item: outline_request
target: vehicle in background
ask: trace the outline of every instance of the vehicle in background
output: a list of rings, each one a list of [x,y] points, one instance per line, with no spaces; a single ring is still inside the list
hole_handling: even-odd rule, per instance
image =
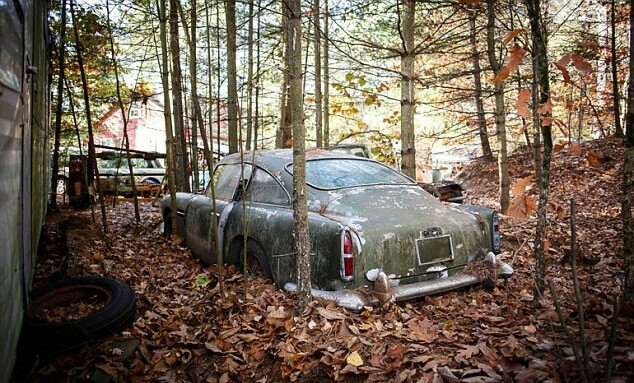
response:
[[[348,154],[364,158],[370,158],[370,153],[368,149],[365,145],[361,144],[344,144],[331,146],[325,149],[337,153],[341,153]]]
[[[440,178],[431,183],[418,182],[423,189],[441,201],[457,203],[463,203],[466,198],[466,190],[459,184],[453,181]],[[349,154],[364,158],[370,158],[370,153],[367,147],[362,144],[350,144],[348,145],[337,145],[329,147],[326,149],[332,152]],[[438,171],[436,174],[441,175]]]

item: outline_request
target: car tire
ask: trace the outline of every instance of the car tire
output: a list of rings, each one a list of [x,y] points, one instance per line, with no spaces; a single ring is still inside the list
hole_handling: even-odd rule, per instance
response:
[[[136,313],[136,298],[133,290],[128,284],[111,278],[93,276],[74,278],[60,281],[35,290],[31,294],[32,300],[25,317],[22,332],[24,346],[34,353],[45,354],[55,354],[73,351],[84,345],[102,340],[112,333],[125,329],[133,323]],[[40,319],[37,317],[42,311],[64,303],[71,304],[74,299],[96,295],[103,301],[103,306],[95,311],[79,319],[63,320],[55,323]]]
[[[252,240],[248,240],[246,248],[247,254],[246,258],[247,260],[247,278],[257,278],[259,277],[272,280],[273,278],[267,257],[261,246]],[[244,269],[243,262],[244,257],[241,254],[240,258],[240,265],[242,271]],[[242,243],[239,244],[242,248]],[[239,252],[242,254],[242,251]]]

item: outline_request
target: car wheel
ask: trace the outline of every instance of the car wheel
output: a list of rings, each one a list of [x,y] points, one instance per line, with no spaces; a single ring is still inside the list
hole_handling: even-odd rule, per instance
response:
[[[136,313],[136,300],[134,292],[128,284],[110,278],[94,276],[74,278],[60,281],[43,287],[32,292],[31,304],[25,316],[22,333],[24,345],[34,353],[47,354],[56,354],[72,351],[86,344],[101,340],[114,332],[127,328],[133,323]],[[87,312],[92,307],[92,312]]]
[[[250,239],[247,243],[246,252],[247,250],[246,259],[247,278],[252,279],[258,278],[273,279],[269,264],[263,249],[255,242]],[[241,256],[240,260],[241,265],[245,257]]]

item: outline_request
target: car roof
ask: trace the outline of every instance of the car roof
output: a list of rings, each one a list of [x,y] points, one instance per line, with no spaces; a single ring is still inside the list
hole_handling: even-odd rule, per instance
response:
[[[277,170],[282,169],[288,164],[293,161],[293,149],[263,149],[265,150],[248,151],[244,152],[244,161],[250,163],[254,163],[265,168],[273,169]],[[338,153],[318,148],[306,149],[306,161],[320,159],[341,158],[361,160],[366,160],[368,159],[344,153]],[[223,158],[219,163],[238,163],[241,159],[241,153],[233,153]]]

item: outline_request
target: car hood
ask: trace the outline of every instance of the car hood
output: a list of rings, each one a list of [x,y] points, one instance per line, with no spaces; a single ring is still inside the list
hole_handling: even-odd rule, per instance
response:
[[[457,268],[477,258],[482,257],[490,250],[486,232],[485,222],[474,215],[439,202],[418,186],[388,185],[342,189],[320,193],[321,200],[311,200],[310,209],[339,222],[353,230],[357,234],[365,271],[376,269],[382,270],[396,279],[415,276],[428,273],[431,267],[441,265],[448,268]]]

